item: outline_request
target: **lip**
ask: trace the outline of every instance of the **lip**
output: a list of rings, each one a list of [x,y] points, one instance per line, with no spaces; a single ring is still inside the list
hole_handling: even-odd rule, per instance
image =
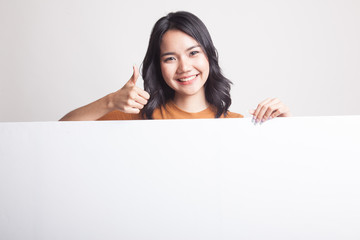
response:
[[[191,84],[197,79],[200,74],[199,73],[197,74],[192,75],[188,76],[185,76],[177,79],[177,82],[182,85],[187,85]],[[191,80],[183,82],[178,80],[179,79],[188,78],[193,76],[194,76],[196,77]]]

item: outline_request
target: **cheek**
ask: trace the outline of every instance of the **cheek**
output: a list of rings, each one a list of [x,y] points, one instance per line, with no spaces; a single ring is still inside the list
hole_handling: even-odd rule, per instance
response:
[[[205,58],[199,63],[199,68],[200,66],[201,70],[205,76],[207,78],[209,74],[209,68],[210,68],[208,60]]]
[[[164,79],[164,80],[168,81],[166,80],[172,79],[173,75],[174,75],[173,66],[164,64],[161,64],[161,69],[162,75]]]

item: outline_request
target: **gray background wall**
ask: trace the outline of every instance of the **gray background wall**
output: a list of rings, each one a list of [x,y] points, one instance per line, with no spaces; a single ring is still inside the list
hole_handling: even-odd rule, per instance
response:
[[[184,10],[191,11],[200,17],[208,27],[219,53],[221,66],[225,75],[233,81],[231,110],[249,116],[248,110],[267,97],[278,97],[288,104],[295,116],[344,115],[360,115],[360,87],[360,1],[342,0],[319,0],[291,1],[287,0],[231,1],[191,1],[187,0],[177,1],[159,0],[155,1],[67,0],[57,1],[35,0],[0,0],[0,121],[48,121],[57,120],[72,109],[82,106],[122,87],[132,74],[132,64],[140,65],[145,54],[150,32],[156,20],[171,11]],[[142,81],[137,82],[142,87]]]

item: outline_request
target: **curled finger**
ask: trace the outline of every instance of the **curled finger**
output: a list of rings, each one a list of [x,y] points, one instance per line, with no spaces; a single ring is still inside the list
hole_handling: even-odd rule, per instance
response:
[[[129,103],[129,107],[136,108],[140,110],[143,109],[144,105],[145,104],[142,104],[134,100],[131,100]]]
[[[137,95],[135,99],[136,102],[142,104],[142,105],[146,105],[148,101],[148,100],[139,95]]]
[[[277,117],[281,114],[281,112],[278,108],[276,111],[272,113],[270,117],[271,119]]]
[[[268,107],[264,115],[262,120],[265,121],[272,118],[272,114],[278,109],[280,108],[282,103],[281,104],[280,100],[276,99],[276,98],[272,100],[268,105]]]
[[[140,113],[140,109],[128,106],[127,105],[124,109],[124,111],[125,113],[136,114]]]
[[[139,95],[145,99],[147,100],[150,99],[150,95],[149,93],[145,91],[140,88],[136,87],[136,89],[135,89],[138,95]]]
[[[257,108],[256,108],[254,113],[253,114],[253,119],[257,122],[261,120],[260,117],[260,115],[259,115],[265,104],[271,101],[271,100],[272,99],[268,98],[258,104]]]

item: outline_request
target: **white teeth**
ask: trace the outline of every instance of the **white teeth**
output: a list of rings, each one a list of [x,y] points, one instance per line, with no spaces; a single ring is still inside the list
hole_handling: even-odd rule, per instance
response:
[[[195,78],[197,75],[193,75],[195,76],[187,77],[189,78],[178,79],[179,81],[184,82],[189,81]]]

